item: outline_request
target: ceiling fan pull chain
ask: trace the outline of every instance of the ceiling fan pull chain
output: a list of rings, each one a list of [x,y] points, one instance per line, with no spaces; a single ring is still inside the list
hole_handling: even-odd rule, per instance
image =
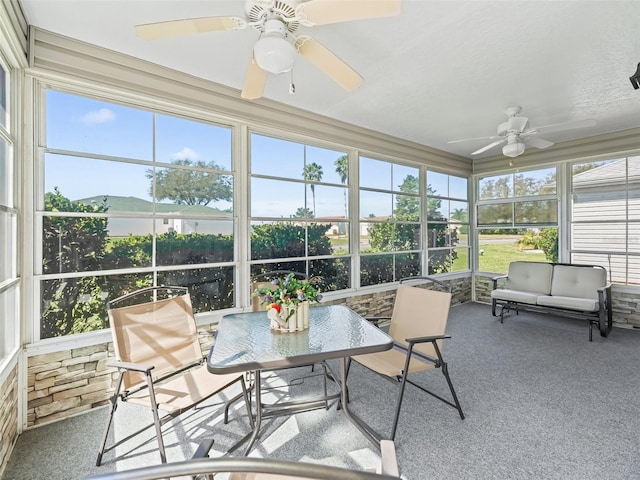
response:
[[[290,80],[289,91],[290,95],[294,95],[295,93],[295,85],[293,79],[293,67],[290,71]]]

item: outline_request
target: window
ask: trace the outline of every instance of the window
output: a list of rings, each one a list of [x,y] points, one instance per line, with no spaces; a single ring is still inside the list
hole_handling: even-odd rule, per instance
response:
[[[11,73],[0,60],[0,330],[2,334],[0,338],[0,360],[18,347],[19,305],[19,297],[20,293],[17,263],[18,259],[18,226],[17,222],[18,210],[15,200],[15,164],[14,133],[11,129],[12,124],[9,120],[12,111],[10,101],[10,87]]]
[[[431,171],[427,171],[427,185],[426,189],[427,201],[427,232],[428,268],[429,274],[444,273],[469,269],[469,211],[467,179]]]
[[[640,157],[634,156],[593,162],[577,163],[572,165],[570,254],[572,262],[601,265],[607,269],[612,282],[631,285],[640,285]]]
[[[556,167],[478,178],[478,199],[476,220],[478,232],[478,270],[496,273],[507,273],[509,262],[517,260],[542,261],[557,261],[557,243],[558,201],[556,183]]]
[[[40,290],[41,310],[40,339],[106,328],[106,301],[138,288],[155,284],[189,286],[195,312],[233,307],[235,275],[233,201],[234,176],[231,165],[231,128],[51,90],[46,91],[46,145],[41,160],[42,185],[36,219],[41,229],[41,262],[36,272]]]
[[[348,200],[348,156],[345,152],[252,133],[250,137],[251,172],[250,179],[250,260],[252,276],[273,270],[290,270],[306,274],[324,291],[333,291],[349,288],[351,284],[351,257],[349,247],[350,222]]]
[[[419,275],[421,271],[422,232],[421,221],[420,173],[419,168],[360,156],[360,210],[359,217],[360,282],[362,286],[393,282],[405,277]]]

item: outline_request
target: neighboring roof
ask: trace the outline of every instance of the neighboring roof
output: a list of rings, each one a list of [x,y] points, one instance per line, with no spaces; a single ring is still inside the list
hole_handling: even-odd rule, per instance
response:
[[[634,184],[640,182],[640,162],[633,158],[632,161],[626,162],[624,157],[604,164],[577,174],[573,178],[573,188],[583,188],[625,185],[628,177],[628,184]]]
[[[173,213],[182,215],[187,214],[230,216],[233,214],[215,208],[202,205],[188,205],[174,204],[156,203],[135,197],[112,196],[108,195],[100,195],[76,200],[76,201],[86,204],[101,203],[106,199],[109,213],[126,212],[140,212],[142,213],[153,212],[155,207],[155,213]]]

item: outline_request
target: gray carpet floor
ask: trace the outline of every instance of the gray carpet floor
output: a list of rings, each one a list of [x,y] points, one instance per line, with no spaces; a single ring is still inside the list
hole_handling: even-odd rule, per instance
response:
[[[461,420],[454,409],[408,385],[396,440],[398,459],[402,477],[408,480],[543,479],[640,479],[640,331],[615,328],[607,339],[595,334],[593,342],[589,342],[586,322],[536,314],[508,314],[503,325],[492,316],[488,305],[466,304],[452,308],[447,331],[453,336],[445,345],[444,354],[467,419]],[[105,455],[103,467],[94,467],[97,448],[107,414],[105,407],[85,414],[24,432],[19,438],[2,479],[83,479],[89,475],[159,463],[159,455],[150,430]],[[267,420],[262,435],[251,455],[366,469],[378,465],[378,453],[333,404],[330,408]],[[222,397],[215,397],[207,406],[164,427],[169,462],[190,458],[202,439],[215,438],[211,456],[220,456],[249,430],[247,418],[240,403],[228,425],[222,424]],[[349,377],[351,408],[380,432],[389,432],[397,386],[355,365]],[[271,401],[317,394],[321,389],[320,377],[309,377],[310,368],[283,371],[268,378]],[[150,418],[150,413],[133,405],[123,405],[118,411],[114,437],[119,438]],[[443,396],[448,393],[444,378],[438,370],[419,374],[418,379]]]

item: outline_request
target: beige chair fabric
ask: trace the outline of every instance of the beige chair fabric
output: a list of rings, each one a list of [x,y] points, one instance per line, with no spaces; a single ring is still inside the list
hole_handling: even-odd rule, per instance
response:
[[[99,466],[103,453],[115,447],[123,440],[105,449],[109,429],[119,400],[147,406],[151,409],[154,421],[149,427],[155,425],[162,463],[166,461],[161,432],[161,425],[219,392],[236,382],[241,383],[249,417],[252,422],[243,374],[215,375],[208,372],[201,348],[189,294],[185,293],[171,298],[116,308],[110,308],[108,312],[114,347],[115,360],[109,364],[119,369],[120,375],[117,387],[111,400],[112,406],[97,462]],[[161,410],[167,414],[161,419],[157,410]],[[155,287],[167,289],[172,287]]]
[[[411,279],[403,279],[398,288],[388,333],[394,340],[394,348],[387,351],[352,357],[355,361],[375,372],[386,377],[401,382],[400,390],[390,439],[394,440],[406,382],[458,409],[460,417],[464,420],[464,416],[448,373],[448,367],[442,356],[443,342],[447,337],[446,329],[451,301],[451,293],[403,284],[404,280],[424,279],[433,280],[428,277],[418,277]],[[453,403],[429,391],[408,378],[411,374],[440,367],[449,386],[453,399]]]

